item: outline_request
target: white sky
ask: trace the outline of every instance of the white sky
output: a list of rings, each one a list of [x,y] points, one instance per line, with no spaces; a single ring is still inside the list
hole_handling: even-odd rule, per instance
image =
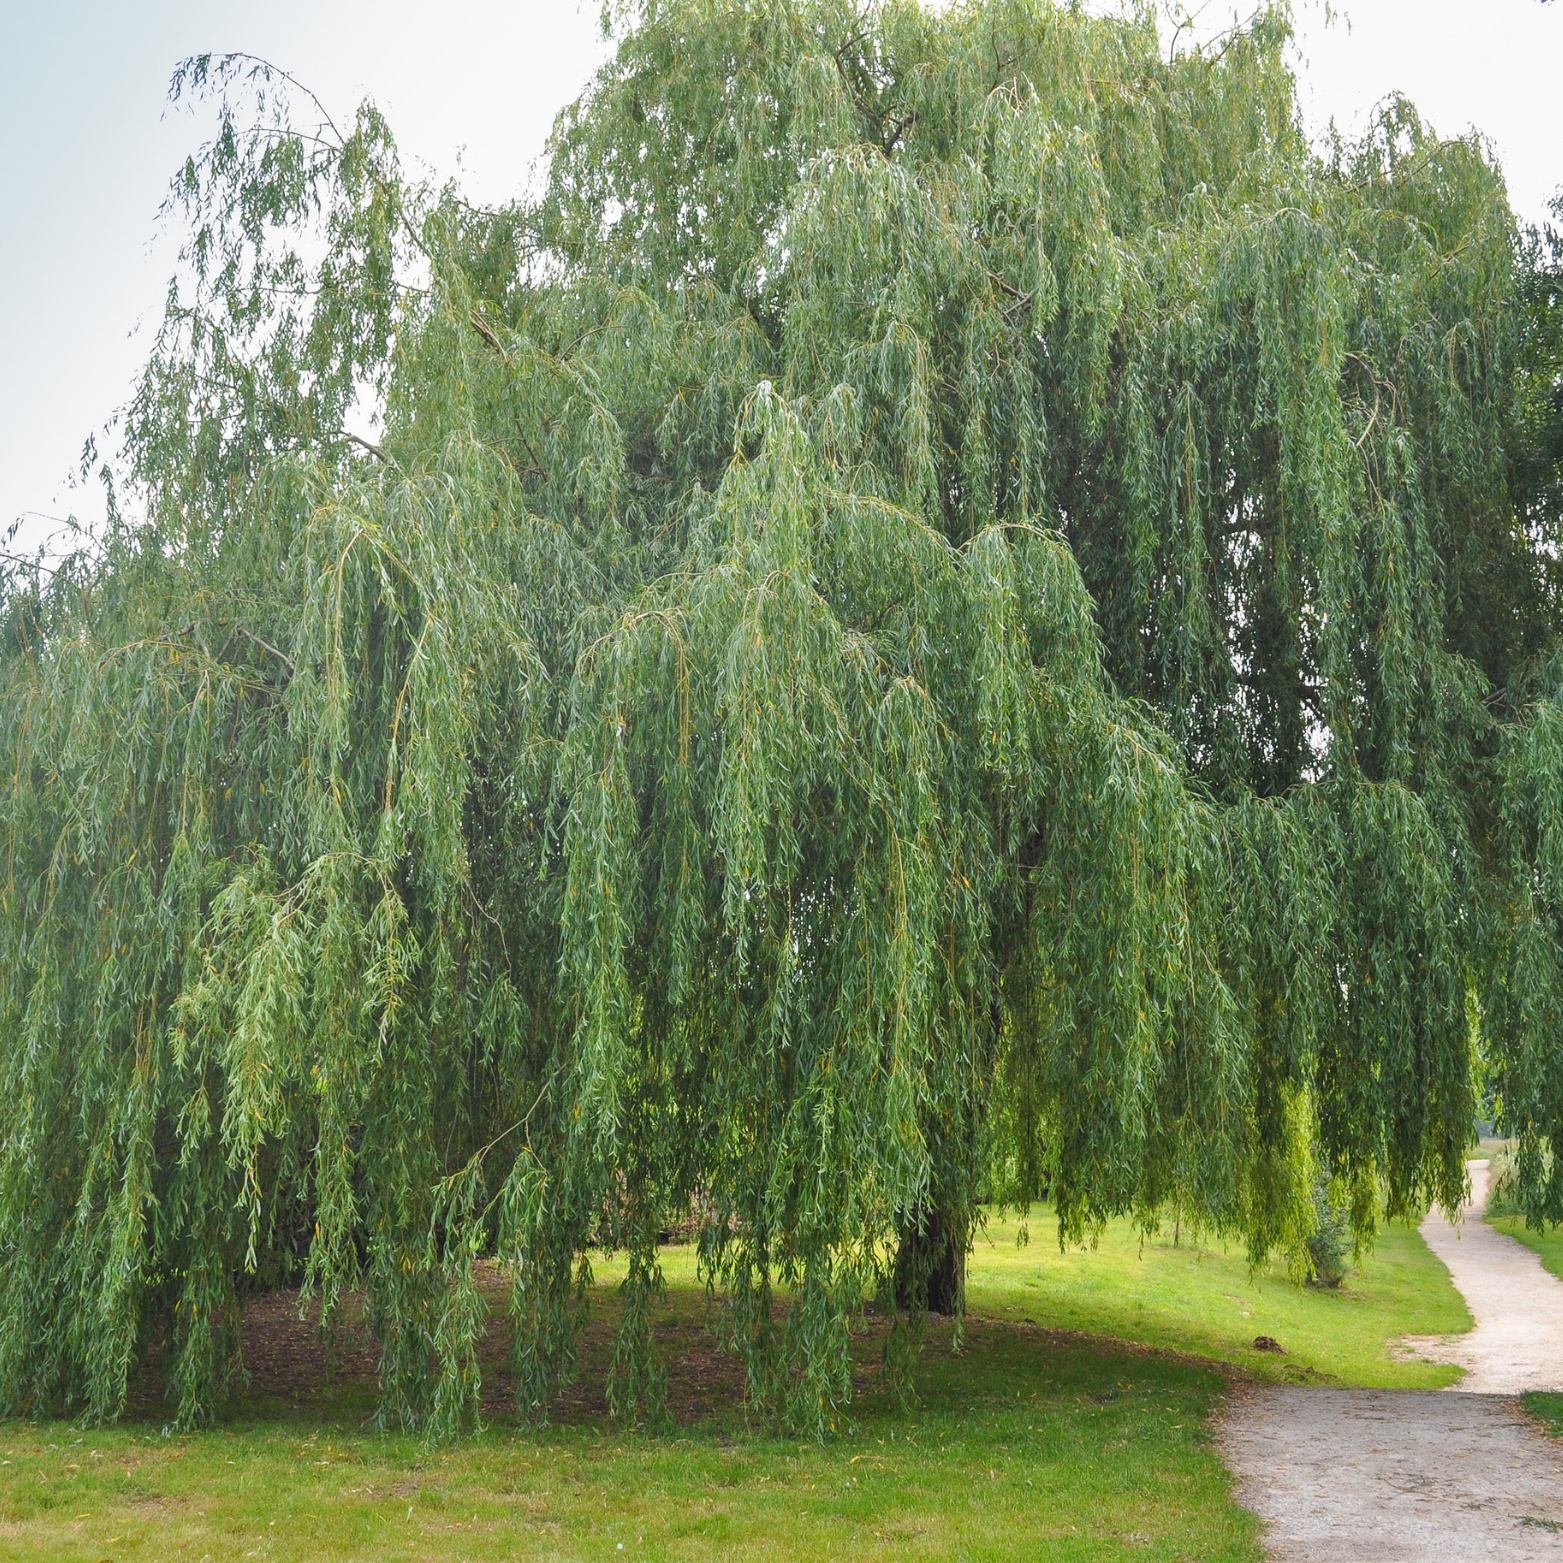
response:
[[[0,0],[0,454],[0,529],[25,516],[18,543],[30,547],[70,513],[89,523],[102,512],[98,494],[68,482],[84,442],[126,399],[162,305],[174,245],[155,234],[155,215],[170,176],[202,136],[205,121],[166,108],[165,88],[174,64],[192,53],[243,50],[268,58],[308,84],[335,114],[372,95],[388,116],[405,156],[444,176],[459,170],[467,192],[480,200],[500,200],[523,185],[557,111],[577,94],[603,54],[594,0],[199,0]],[[1441,134],[1480,128],[1496,149],[1520,215],[1538,220],[1563,179],[1558,103],[1563,97],[1563,0],[1334,0],[1343,18],[1326,29],[1319,0],[1298,7],[1302,98],[1311,128],[1359,129],[1372,105],[1394,89],[1407,93]],[[1231,15],[1231,0],[1213,0],[1200,17],[1203,29]]]

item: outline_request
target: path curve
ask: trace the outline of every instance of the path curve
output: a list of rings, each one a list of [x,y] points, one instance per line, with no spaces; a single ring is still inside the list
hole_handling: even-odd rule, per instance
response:
[[[1480,1219],[1487,1192],[1488,1163],[1470,1162],[1473,1198],[1458,1229],[1441,1211],[1430,1212],[1418,1230],[1449,1271],[1475,1319],[1475,1329],[1461,1336],[1408,1338],[1405,1344],[1419,1356],[1467,1368],[1466,1377],[1450,1388],[1463,1392],[1511,1395],[1530,1390],[1563,1390],[1563,1283],[1546,1271],[1534,1251]]]
[[[1355,1390],[1259,1385],[1233,1393],[1218,1430],[1219,1446],[1239,1480],[1238,1497],[1267,1522],[1266,1549],[1272,1557],[1306,1563],[1398,1563],[1426,1559],[1513,1563],[1563,1558],[1563,1448],[1520,1412],[1515,1396],[1525,1389],[1563,1389],[1563,1284],[1545,1270],[1531,1250],[1481,1221],[1488,1171],[1486,1162],[1470,1164],[1474,1199],[1458,1228],[1440,1213],[1429,1214],[1420,1231],[1465,1297],[1477,1326],[1465,1336],[1415,1338],[1406,1345],[1432,1360],[1456,1362],[1468,1371],[1454,1391]]]

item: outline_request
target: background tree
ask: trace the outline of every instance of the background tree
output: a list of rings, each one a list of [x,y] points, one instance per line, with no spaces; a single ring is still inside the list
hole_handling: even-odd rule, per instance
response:
[[[129,418],[119,503],[99,549],[8,578],[0,659],[6,873],[0,892],[0,1376],[11,1405],[116,1414],[133,1364],[161,1334],[183,1421],[211,1415],[235,1370],[242,1289],[296,1269],[330,1321],[358,1285],[381,1350],[382,1415],[449,1434],[477,1412],[478,1257],[506,1266],[521,1409],[537,1417],[570,1371],[595,1246],[629,1253],[608,1395],[620,1415],[657,1410],[665,1384],[650,1328],[660,1226],[700,1201],[700,1261],[755,1401],[824,1434],[850,1392],[847,1325],[868,1294],[896,1308],[895,1371],[920,1306],[960,1307],[960,1264],[981,1199],[1050,1190],[1066,1241],[1122,1210],[1152,1225],[1169,1199],[1199,1225],[1300,1254],[1323,1206],[1347,1209],[1353,1231],[1461,1192],[1480,1040],[1524,1121],[1539,1212],[1556,1112],[1555,707],[1526,695],[1554,626],[1551,513],[1515,507],[1523,268],[1501,182],[1474,141],[1440,141],[1395,103],[1362,144],[1314,154],[1300,132],[1281,11],[1169,61],[1148,12],[1107,19],[1028,0],[947,8],[841,0],[652,0],[620,19],[616,56],[557,126],[540,197],[495,211],[408,181],[372,108],[342,130],[286,77],[242,59],[191,61],[174,88],[218,93],[221,131],[175,182],[187,267]],[[363,404],[382,409],[374,440],[345,428]]]
[[[1508,895],[1494,916],[1501,933],[1491,973],[1484,984],[1490,1026],[1498,1038],[1487,1082],[1505,1131],[1519,1138],[1517,1168],[1526,1216],[1535,1224],[1563,1219],[1563,1141],[1558,1132],[1560,1092],[1556,1039],[1563,1010],[1556,942],[1563,931],[1558,894],[1560,826],[1558,779],[1563,770],[1559,720],[1560,672],[1556,637],[1541,632],[1538,620],[1555,627],[1559,603],[1558,538],[1563,471],[1563,245],[1555,228],[1527,234],[1521,256],[1513,445],[1514,512],[1532,557],[1531,591],[1519,599],[1531,610],[1520,645],[1530,656],[1515,659],[1495,677],[1490,702],[1509,717],[1500,735],[1501,827],[1495,834],[1510,854],[1510,874],[1502,883]]]

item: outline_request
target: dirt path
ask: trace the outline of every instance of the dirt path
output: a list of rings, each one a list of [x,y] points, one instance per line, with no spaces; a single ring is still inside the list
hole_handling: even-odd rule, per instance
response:
[[[1420,1229],[1466,1299],[1477,1325],[1469,1335],[1408,1341],[1421,1355],[1466,1366],[1468,1376],[1452,1391],[1345,1390],[1284,1386],[1254,1388],[1233,1396],[1220,1431],[1220,1446],[1240,1482],[1239,1497],[1267,1522],[1267,1549],[1273,1558],[1322,1563],[1387,1563],[1391,1560],[1563,1560],[1563,1452],[1520,1411],[1514,1398],[1522,1389],[1563,1388],[1563,1284],[1544,1270],[1530,1250],[1479,1220],[1486,1189],[1486,1163],[1471,1163],[1474,1201],[1459,1231],[1441,1214],[1430,1215]]]
[[[1563,1559],[1563,1461],[1545,1435],[1505,1397],[1432,1391],[1372,1391],[1276,1386],[1246,1392],[1230,1401],[1221,1439],[1223,1454],[1240,1479],[1239,1498],[1267,1522],[1267,1550],[1273,1558],[1321,1563],[1377,1563],[1387,1560],[1437,1560],[1441,1563]]]
[[[1478,1218],[1486,1196],[1487,1162],[1471,1162],[1473,1202],[1459,1231],[1438,1211],[1430,1213],[1420,1226],[1421,1235],[1446,1266],[1476,1320],[1476,1328],[1463,1336],[1407,1339],[1407,1346],[1431,1360],[1455,1363],[1469,1370],[1457,1388],[1465,1392],[1510,1395],[1533,1389],[1563,1390],[1563,1284],[1546,1271],[1533,1251]]]

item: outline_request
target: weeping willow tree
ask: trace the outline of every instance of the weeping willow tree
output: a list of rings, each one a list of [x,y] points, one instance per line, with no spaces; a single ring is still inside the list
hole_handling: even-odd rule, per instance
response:
[[[901,0],[648,0],[618,20],[616,55],[557,125],[537,195],[496,210],[408,179],[372,106],[341,127],[284,75],[243,59],[191,61],[174,87],[216,99],[221,128],[173,186],[186,267],[132,406],[106,535],[56,568],[11,568],[0,629],[0,1072],[0,1377],[6,1410],[114,1417],[137,1365],[158,1351],[184,1424],[212,1417],[242,1367],[236,1323],[246,1290],[295,1275],[328,1329],[359,1293],[380,1351],[381,1417],[449,1436],[477,1415],[480,1259],[504,1275],[519,1410],[538,1419],[572,1373],[595,1251],[628,1255],[607,1391],[616,1415],[655,1415],[666,1387],[651,1328],[661,1228],[697,1208],[700,1267],[756,1405],[823,1435],[850,1394],[848,1327],[870,1297],[894,1313],[893,1372],[921,1308],[960,1308],[961,1261],[982,1201],[1049,1193],[1065,1241],[1124,1211],[1152,1226],[1167,1207],[1264,1255],[1306,1244],[1321,1179],[1355,1230],[1460,1194],[1478,1070],[1494,1070],[1553,1210],[1563,1091],[1555,1043],[1563,997],[1563,706],[1544,697],[1552,530],[1515,503],[1518,250],[1501,180],[1475,140],[1441,141],[1394,103],[1362,144],[1312,150],[1300,132],[1283,12],[1169,60],[1148,11],[1102,18],[1035,0],[980,0],[934,11]]]

